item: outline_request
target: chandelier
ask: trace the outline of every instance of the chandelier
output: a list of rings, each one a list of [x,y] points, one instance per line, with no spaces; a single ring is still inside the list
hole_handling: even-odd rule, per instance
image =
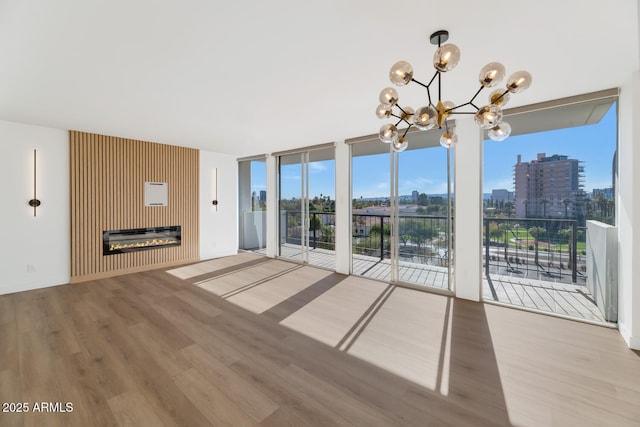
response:
[[[413,67],[406,61],[396,62],[392,67],[389,75],[391,82],[398,86],[403,86],[413,82],[427,89],[428,104],[415,110],[409,106],[401,107],[398,103],[398,93],[394,88],[388,87],[382,90],[379,97],[380,103],[375,114],[382,119],[394,117],[398,119],[395,124],[385,124],[380,128],[379,137],[382,142],[392,144],[392,149],[397,152],[404,151],[408,145],[406,136],[410,128],[414,126],[421,130],[427,130],[437,127],[441,130],[444,125],[445,130],[440,139],[440,143],[443,147],[448,148],[456,145],[458,137],[446,121],[448,117],[455,114],[473,114],[476,124],[483,129],[487,129],[489,138],[495,141],[503,141],[511,134],[511,126],[502,120],[503,114],[502,108],[508,103],[511,94],[522,92],[531,85],[532,77],[527,71],[517,71],[508,78],[505,88],[492,90],[488,98],[488,104],[480,107],[474,103],[482,90],[496,86],[506,75],[505,67],[499,62],[488,63],[480,70],[479,77],[480,87],[468,102],[457,105],[450,101],[442,101],[441,90],[441,74],[454,69],[460,60],[460,49],[455,45],[450,43],[442,45],[450,38],[447,30],[438,30],[430,36],[430,43],[438,46],[433,58],[435,73],[427,85],[414,79]],[[437,81],[438,96],[435,105],[431,93],[431,86]],[[408,126],[401,135],[397,126],[404,122]]]

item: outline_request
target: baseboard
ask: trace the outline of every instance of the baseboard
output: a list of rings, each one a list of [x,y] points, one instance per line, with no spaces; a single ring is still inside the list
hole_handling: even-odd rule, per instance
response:
[[[235,250],[231,250],[216,252],[209,254],[205,257],[201,257],[199,261],[204,261],[208,260],[213,259],[224,257],[237,255],[238,254],[238,250],[236,248]]]
[[[618,322],[618,328],[619,332],[625,342],[631,349],[636,350],[640,350],[640,336],[635,335],[634,337],[627,327],[627,324],[622,322]]]
[[[640,350],[640,336],[633,336],[629,338],[628,344],[631,349],[636,350]]]
[[[173,261],[162,263],[140,266],[131,268],[99,273],[88,275],[77,276],[71,277],[70,283],[73,284],[113,277],[134,273],[177,266],[192,263],[199,262],[199,258],[192,258],[177,261]]]
[[[40,284],[32,284],[17,286],[11,286],[4,288],[0,288],[0,295],[5,295],[36,290],[48,288],[58,286],[65,285],[69,284],[67,283]]]

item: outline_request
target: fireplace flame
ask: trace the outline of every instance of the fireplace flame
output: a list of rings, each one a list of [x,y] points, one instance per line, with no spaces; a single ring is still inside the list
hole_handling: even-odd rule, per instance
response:
[[[153,240],[148,240],[144,242],[127,243],[123,243],[111,244],[109,248],[110,251],[121,250],[125,249],[146,247],[155,246],[169,245],[178,243],[178,241],[174,239],[151,239]]]

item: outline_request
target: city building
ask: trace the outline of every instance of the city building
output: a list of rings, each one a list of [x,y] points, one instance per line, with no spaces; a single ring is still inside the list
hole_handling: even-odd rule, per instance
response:
[[[514,192],[506,190],[507,189],[493,189],[491,195],[491,199],[492,199],[497,202],[502,202],[513,201],[514,199]]]
[[[613,199],[614,197],[614,189],[611,187],[608,188],[594,189],[592,191],[591,197],[594,198],[600,196],[607,199]]]
[[[514,198],[517,217],[528,218],[568,218],[575,219],[584,214],[586,196],[583,190],[584,168],[578,159],[572,159],[565,155],[555,154],[547,157],[545,153],[539,153],[536,159],[528,162],[523,162],[520,154],[514,167]]]
[[[413,190],[412,193],[411,197],[413,202],[417,202],[419,194],[420,193],[416,190]]]

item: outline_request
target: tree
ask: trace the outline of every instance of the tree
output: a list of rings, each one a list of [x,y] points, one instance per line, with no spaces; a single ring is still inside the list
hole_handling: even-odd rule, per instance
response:
[[[409,218],[400,219],[399,226],[399,239],[405,243],[410,241],[417,246],[418,250],[420,250],[426,242],[436,236],[437,232],[433,227],[431,222],[427,225],[427,219]]]
[[[569,199],[565,199],[562,201],[565,207],[565,218],[568,218],[568,207],[571,202],[571,200]]]
[[[315,215],[311,212],[309,215],[309,229],[312,230],[320,230],[323,224],[322,219],[319,215]]]
[[[545,218],[546,218],[546,207],[549,202],[549,200],[545,199],[543,199],[539,202],[541,203],[543,208],[542,217]]]
[[[402,243],[404,248],[406,248],[407,243],[410,241],[411,241],[411,236],[407,234],[401,234],[399,237],[399,239]]]
[[[528,230],[534,239],[535,254],[535,258],[534,261],[537,266],[538,264],[538,259],[539,261],[538,252],[538,244],[540,236],[546,233],[546,229],[542,227],[532,227],[528,229]]]
[[[497,223],[493,222],[489,222],[489,237],[490,241],[498,241],[502,233],[501,232]]]
[[[420,193],[418,196],[417,200],[417,204],[420,206],[424,206],[428,205],[428,196],[424,193]]]
[[[607,204],[608,206],[607,199],[600,193],[595,196],[594,201],[597,207],[599,208],[601,217],[603,217],[603,218],[607,216]]]
[[[335,230],[332,225],[321,226],[320,247],[327,249],[335,249],[335,239],[334,241]]]
[[[585,203],[586,213],[588,218],[592,218],[591,217],[593,213],[593,203],[589,198]]]
[[[566,241],[567,245],[568,259],[568,265],[572,265],[572,256],[573,252],[571,249],[572,240],[573,232],[572,228],[568,228],[564,229],[557,230],[557,234],[562,240]]]
[[[513,217],[515,212],[514,211],[514,203],[510,201],[506,201],[504,204],[504,209],[503,209],[506,214],[507,217]]]
[[[510,228],[509,224],[506,222],[504,222],[498,225],[499,233],[501,236],[503,232],[504,234],[504,257],[506,261],[508,257],[509,238],[508,240],[508,231]],[[512,232],[513,234],[513,229]]]
[[[389,244],[389,237],[391,233],[391,229],[389,224],[384,224],[381,231],[380,224],[374,224],[369,230],[369,243],[373,248],[378,247],[381,240],[382,240],[382,244],[380,248],[380,253],[381,257],[383,256],[385,249]]]

